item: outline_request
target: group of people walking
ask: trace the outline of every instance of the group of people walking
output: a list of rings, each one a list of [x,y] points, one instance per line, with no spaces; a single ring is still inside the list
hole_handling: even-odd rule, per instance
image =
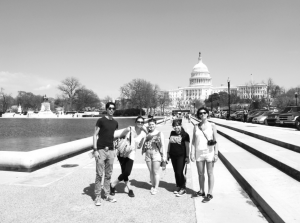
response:
[[[200,124],[194,126],[192,142],[190,147],[190,136],[182,126],[182,119],[176,119],[172,120],[172,126],[174,130],[170,133],[168,146],[165,146],[164,134],[156,128],[156,120],[152,118],[147,120],[148,126],[145,128],[145,120],[142,116],[138,116],[135,120],[135,126],[130,126],[122,131],[118,130],[118,123],[113,117],[115,109],[115,104],[109,101],[106,105],[107,114],[97,121],[93,137],[93,143],[94,155],[96,162],[95,199],[95,205],[100,206],[102,201],[101,194],[102,186],[101,182],[104,175],[103,187],[105,200],[111,202],[117,202],[114,197],[116,185],[123,180],[128,190],[128,195],[132,197],[136,196],[130,186],[129,179],[132,169],[137,149],[141,149],[142,154],[145,154],[145,159],[150,175],[151,188],[149,192],[153,195],[157,194],[160,180],[159,171],[161,166],[165,170],[167,161],[171,160],[174,171],[176,186],[174,193],[178,198],[186,193],[186,178],[185,176],[187,165],[190,161],[196,162],[199,178],[199,182],[200,190],[193,195],[197,197],[202,195],[205,199],[202,202],[207,202],[213,198],[212,192],[214,184],[213,168],[215,163],[218,159],[218,151],[216,129],[215,125],[207,121],[208,111],[205,107],[198,109],[197,114]],[[116,155],[121,165],[121,173],[117,179],[111,181],[114,160]],[[207,169],[208,181],[208,192],[205,197],[204,179],[204,173],[205,165]],[[114,138],[124,138],[125,142],[120,146],[116,146]],[[114,149],[122,147],[122,151]],[[130,152],[124,153],[124,148]]]

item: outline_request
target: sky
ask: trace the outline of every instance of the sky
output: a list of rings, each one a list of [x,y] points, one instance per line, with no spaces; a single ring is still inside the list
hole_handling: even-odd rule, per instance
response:
[[[300,86],[300,0],[225,0],[212,1],[147,0],[106,1],[92,0],[0,0],[0,87],[14,96],[20,91],[25,91],[56,98],[60,93],[57,87],[64,78],[76,77],[85,87],[94,91],[101,98],[108,96],[115,98],[120,97],[120,87],[136,78],[140,78],[159,85],[162,90],[170,90],[189,85],[192,69],[198,62],[198,53],[202,52],[202,61],[208,67],[214,87],[226,84],[229,77],[232,86],[242,85],[250,81],[252,73],[254,81],[260,83],[271,77],[276,84],[287,89]]]

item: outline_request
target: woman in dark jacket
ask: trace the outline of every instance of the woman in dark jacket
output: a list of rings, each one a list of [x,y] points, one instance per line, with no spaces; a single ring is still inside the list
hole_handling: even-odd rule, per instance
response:
[[[175,130],[171,132],[169,140],[168,151],[168,158],[171,158],[172,163],[175,175],[177,189],[173,192],[179,197],[185,194],[186,194],[186,181],[185,177],[183,173],[185,165],[189,163],[189,156],[190,138],[188,133],[184,131],[181,124],[182,120],[178,119],[173,121],[172,125],[174,129]]]

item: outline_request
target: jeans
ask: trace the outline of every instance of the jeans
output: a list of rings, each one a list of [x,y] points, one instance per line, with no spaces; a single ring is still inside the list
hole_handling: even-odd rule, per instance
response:
[[[100,159],[96,158],[96,171],[95,190],[95,194],[96,196],[100,196],[101,194],[101,184],[103,173],[103,171],[105,171],[104,182],[104,190],[105,196],[108,196],[110,192],[110,182],[113,169],[113,165],[115,156],[115,152],[114,150],[110,150],[106,151],[103,149],[99,149],[101,150],[98,150],[100,157]]]
[[[179,187],[185,189],[186,180],[183,173],[184,167],[186,162],[185,161],[186,156],[172,156],[170,157],[171,159],[175,175],[176,183],[177,187]]]
[[[128,177],[131,173],[134,161],[130,159],[127,157],[122,157],[118,156],[118,159],[120,163],[121,167],[122,173],[119,175],[118,180],[121,181],[127,182],[129,180]]]

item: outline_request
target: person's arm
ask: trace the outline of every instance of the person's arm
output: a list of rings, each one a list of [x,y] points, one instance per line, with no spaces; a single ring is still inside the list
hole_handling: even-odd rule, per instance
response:
[[[137,147],[137,149],[141,149],[142,148],[145,141],[146,134],[143,130],[138,137],[140,137],[139,141],[138,139],[139,143]]]
[[[166,161],[167,160],[166,156],[167,156],[166,152],[167,154],[167,151],[165,147],[164,138],[164,136],[162,132],[160,132],[160,135],[162,147],[163,161]]]
[[[192,162],[196,161],[195,160],[195,139],[196,125],[194,127],[193,133],[193,137],[191,147],[190,157]]]
[[[186,153],[186,163],[188,164],[190,161],[190,142],[189,141],[185,141]]]
[[[125,137],[130,130],[130,126],[124,129],[116,130],[114,133],[114,138],[117,139],[115,138],[120,138]]]
[[[170,140],[168,144],[167,155],[167,160],[171,159],[170,158],[169,151],[170,153]]]
[[[218,147],[217,136],[217,132],[215,124],[212,124],[213,132],[213,139],[217,142],[214,147],[214,161],[215,163],[218,159]]]
[[[94,131],[93,140],[93,146],[94,154],[95,158],[99,158],[98,159],[100,158],[99,152],[97,150],[97,137],[100,130],[101,129],[97,126],[96,126]]]

